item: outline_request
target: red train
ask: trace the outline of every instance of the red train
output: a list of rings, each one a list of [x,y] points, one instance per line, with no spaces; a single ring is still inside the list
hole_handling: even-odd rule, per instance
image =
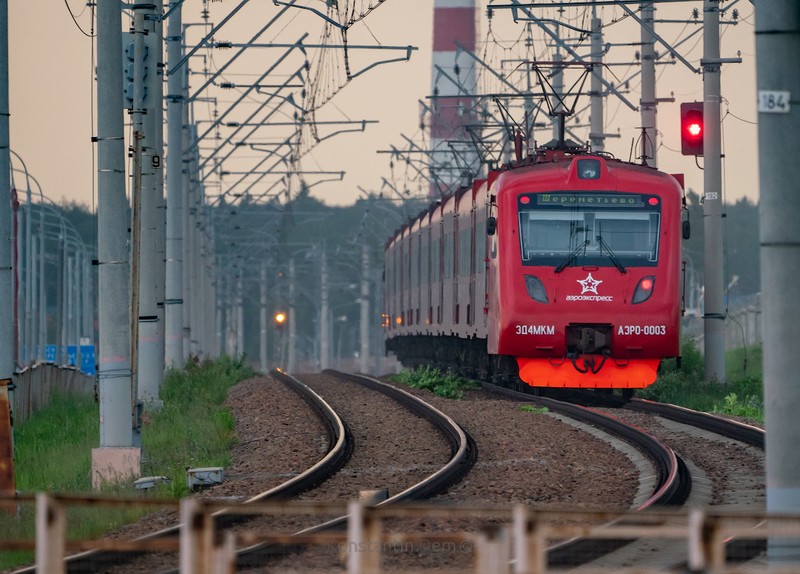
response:
[[[654,382],[661,359],[679,356],[682,188],[673,175],[600,155],[541,149],[534,158],[499,170],[435,204],[395,232],[386,244],[384,281],[386,346],[405,366],[429,365],[458,369],[475,377],[520,379],[533,387],[642,388]]]

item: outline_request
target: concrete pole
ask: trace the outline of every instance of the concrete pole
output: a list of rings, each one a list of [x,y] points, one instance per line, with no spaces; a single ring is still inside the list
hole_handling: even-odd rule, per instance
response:
[[[142,209],[143,175],[144,121],[144,48],[144,9],[142,4],[134,4],[132,36],[134,47],[133,99],[130,110],[133,130],[131,143],[132,153],[132,184],[131,188],[132,204],[131,239],[131,354],[133,396],[140,398],[139,385],[139,328],[142,250]]]
[[[32,273],[30,293],[32,304],[31,320],[32,330],[30,338],[30,345],[28,354],[31,365],[35,364],[38,359],[39,327],[40,323],[38,319],[37,308],[39,282],[38,279],[38,271],[39,261],[42,255],[38,247],[38,234],[33,233],[31,243],[31,259]]]
[[[79,270],[80,252],[76,250],[74,254],[70,259],[68,278],[68,291],[69,295],[68,316],[67,346],[78,346],[79,318],[79,298],[78,294],[79,286]],[[78,355],[76,349],[76,366],[80,366],[77,361]]]
[[[13,300],[13,249],[12,226],[13,219],[10,183],[11,177],[9,115],[8,34],[8,0],[0,0],[0,301],[4,302],[0,307],[0,403],[8,399],[8,387],[12,385],[12,379],[14,371],[14,330],[12,306],[7,303]],[[15,490],[12,442],[12,430],[9,410],[6,403],[5,412],[0,412],[0,436],[8,437],[0,443],[0,460],[3,464],[3,470],[0,474],[0,493],[12,496]]]
[[[591,62],[594,64],[590,81],[590,132],[589,137],[592,151],[599,152],[604,151],[605,134],[604,119],[604,109],[603,86],[602,82],[603,74],[602,64],[603,60],[603,47],[602,20],[596,17],[596,6],[592,6],[593,17],[591,21]]]
[[[46,236],[44,219],[45,215],[44,205],[40,204],[39,231],[39,286],[38,290],[39,300],[39,308],[38,312],[39,326],[39,340],[38,359],[40,363],[44,363],[45,359],[45,347],[47,343],[47,283],[45,259],[46,249]]]
[[[370,297],[369,273],[370,271],[368,246],[366,241],[362,239],[362,261],[361,274],[360,297],[360,369],[362,373],[369,373],[370,348],[370,323],[369,319]]]
[[[268,361],[267,352],[268,346],[267,335],[268,323],[267,300],[267,271],[266,262],[262,262],[260,272],[259,324],[260,330],[259,349],[260,367],[261,373],[267,373],[268,369]]]
[[[216,295],[217,287],[216,278],[215,259],[213,251],[213,238],[210,242],[210,250],[208,256],[207,280],[209,284],[207,293],[207,297],[205,306],[206,312],[206,332],[207,346],[210,356],[215,358],[219,356],[217,344],[216,321]]]
[[[296,334],[297,328],[295,299],[296,279],[296,270],[294,257],[289,260],[289,284],[288,327],[289,332],[288,343],[287,370],[290,374],[296,372],[296,344],[297,338]]]
[[[800,342],[800,324],[797,320],[797,301],[800,296],[800,228],[797,223],[800,212],[800,195],[796,193],[796,167],[786,152],[797,148],[800,131],[800,105],[795,105],[800,91],[800,72],[792,58],[775,56],[800,53],[800,5],[794,0],[757,0],[756,5],[757,80],[759,95],[758,133],[759,138],[761,277],[763,322],[764,384],[766,435],[766,480],[767,512],[772,513],[800,513],[800,452],[797,448],[800,436],[797,414],[800,410],[800,378],[795,361],[795,350]],[[770,541],[769,561],[797,561],[800,554],[796,540]]]
[[[641,51],[642,85],[640,104],[642,124],[642,147],[643,163],[652,167],[657,167],[656,148],[656,117],[657,105],[655,87],[656,82],[655,65],[655,39],[651,31],[654,24],[654,2],[650,0],[641,2],[641,18],[643,24],[640,28],[641,32]]]
[[[192,247],[191,243],[192,239],[190,228],[190,212],[192,187],[193,183],[191,179],[192,167],[191,156],[184,155],[182,162],[182,170],[183,174],[181,200],[182,208],[181,212],[182,218],[181,222],[182,228],[182,255],[183,289],[182,346],[184,358],[189,358],[191,354],[191,292],[194,287],[191,283]],[[184,150],[188,149],[192,143],[189,127],[189,106],[184,104],[182,118],[182,142]],[[182,82],[182,89],[185,102],[188,94],[188,71],[184,71]]]
[[[190,352],[197,357],[205,350],[201,347],[202,335],[202,316],[203,286],[201,278],[202,268],[202,239],[201,222],[203,185],[198,183],[198,156],[196,152],[192,157],[190,177],[191,186],[188,228],[187,235],[190,239],[189,244],[189,288],[190,302],[189,306],[190,342]],[[196,130],[192,127],[192,141],[196,140]]]
[[[225,354],[230,357],[234,357],[236,352],[235,345],[235,313],[233,312],[234,306],[233,302],[234,298],[233,290],[235,287],[235,281],[233,276],[229,275],[226,278],[226,288],[223,303],[225,320],[224,335]],[[235,267],[231,267],[227,273],[231,274],[235,273]]]
[[[23,261],[23,251],[24,243],[21,239],[22,231],[21,232],[22,218],[18,198],[18,193],[14,199],[14,228],[13,232],[14,254],[15,260],[13,265],[14,269],[14,307],[15,311],[14,320],[16,331],[14,343],[16,351],[15,361],[20,367],[23,363],[24,329],[24,292],[20,289],[24,284],[23,276],[24,272]]]
[[[68,295],[68,267],[69,263],[68,248],[68,244],[66,238],[66,228],[62,219],[61,226],[61,231],[59,239],[60,245],[60,263],[58,268],[59,276],[59,284],[58,325],[58,364],[63,365],[67,365],[67,317]]]
[[[224,306],[225,280],[221,269],[217,266],[216,271],[216,283],[217,285],[215,294],[216,304],[215,322],[216,324],[216,347],[218,355],[222,355],[226,354],[225,339],[225,319]]]
[[[182,368],[184,361],[182,333],[183,326],[182,213],[183,173],[182,158],[183,154],[182,127],[184,101],[182,75],[182,67],[169,73],[167,80],[167,141],[166,184],[167,188],[166,207],[166,255],[164,308],[165,312],[165,365],[169,367]],[[168,23],[167,43],[167,66],[175,66],[181,60],[182,28],[181,16],[182,4],[179,0],[171,0],[169,5],[171,12]]]
[[[83,255],[82,272],[83,287],[82,291],[84,312],[82,314],[82,335],[88,340],[88,344],[92,345],[94,341],[93,327],[94,323],[93,286],[91,260],[91,254],[85,251]]]
[[[320,270],[321,268],[321,299],[319,328],[320,336],[320,369],[322,370],[330,368],[330,336],[329,317],[330,313],[328,297],[328,282],[327,259],[324,244],[322,247]]]
[[[244,344],[244,321],[243,298],[243,270],[241,265],[237,272],[236,293],[236,324],[237,329],[236,334],[236,344],[237,356],[243,355],[245,351]]]
[[[147,405],[158,399],[161,379],[164,369],[160,356],[157,296],[157,284],[160,266],[157,260],[157,250],[160,214],[157,181],[161,175],[160,162],[156,148],[157,115],[156,108],[161,108],[161,100],[156,98],[155,87],[161,82],[157,72],[159,45],[154,22],[159,13],[154,3],[139,3],[134,5],[135,23],[135,78],[136,92],[134,116],[135,126],[141,129],[140,149],[141,153],[140,167],[141,171],[138,229],[139,236],[138,259],[138,309],[137,320],[138,340],[137,373],[137,399]],[[144,69],[144,58],[145,38],[147,38],[149,70],[145,78]],[[148,94],[146,100],[143,92],[146,86]]]
[[[165,289],[166,229],[166,205],[164,197],[164,144],[163,140],[164,118],[164,48],[163,23],[160,17],[163,12],[163,0],[154,0],[154,13],[159,17],[152,22],[152,33],[155,38],[152,44],[155,48],[150,55],[152,72],[149,76],[148,91],[152,95],[148,113],[152,128],[153,136],[152,141],[156,207],[155,232],[156,254],[155,293],[157,322],[156,337],[156,361],[158,368],[156,379],[160,388],[163,378],[165,363],[165,313],[164,309]]]
[[[705,287],[704,320],[705,380],[725,383],[725,321],[723,251],[723,206],[721,188],[720,64],[719,0],[704,0],[704,53],[703,57],[704,91],[704,200],[703,205],[704,227],[704,269]]]
[[[31,188],[28,184],[26,194],[25,227],[25,362],[26,365],[32,365],[34,361],[34,347],[35,343],[33,313],[34,287],[34,273],[33,273],[35,262],[33,237],[32,232],[33,222]]]
[[[98,376],[100,409],[100,447],[92,452],[93,486],[98,487],[103,481],[126,478],[139,473],[139,449],[132,448],[132,412],[129,304],[130,273],[129,266],[128,205],[125,189],[125,145],[123,137],[123,112],[121,14],[121,3],[117,0],[102,0],[97,7],[97,88],[98,192],[99,334]]]

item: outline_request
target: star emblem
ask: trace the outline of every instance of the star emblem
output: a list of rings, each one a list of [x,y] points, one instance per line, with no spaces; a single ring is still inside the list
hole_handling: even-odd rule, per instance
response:
[[[576,280],[581,285],[582,289],[581,295],[582,295],[588,292],[598,294],[597,289],[598,285],[602,283],[602,280],[597,280],[593,278],[590,272],[585,280]]]

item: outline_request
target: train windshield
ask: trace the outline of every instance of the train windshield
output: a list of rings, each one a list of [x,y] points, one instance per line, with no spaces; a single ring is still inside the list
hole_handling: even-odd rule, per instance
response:
[[[518,201],[521,250],[523,265],[552,266],[558,272],[569,266],[583,266],[616,267],[622,271],[629,267],[655,266],[658,262],[661,201],[656,195],[607,192],[552,192],[521,195]]]

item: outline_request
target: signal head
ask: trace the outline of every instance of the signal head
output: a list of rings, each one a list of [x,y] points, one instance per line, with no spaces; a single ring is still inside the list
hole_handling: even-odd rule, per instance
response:
[[[687,102],[680,105],[681,133],[681,151],[683,155],[703,155],[704,130],[703,111],[703,102]]]

